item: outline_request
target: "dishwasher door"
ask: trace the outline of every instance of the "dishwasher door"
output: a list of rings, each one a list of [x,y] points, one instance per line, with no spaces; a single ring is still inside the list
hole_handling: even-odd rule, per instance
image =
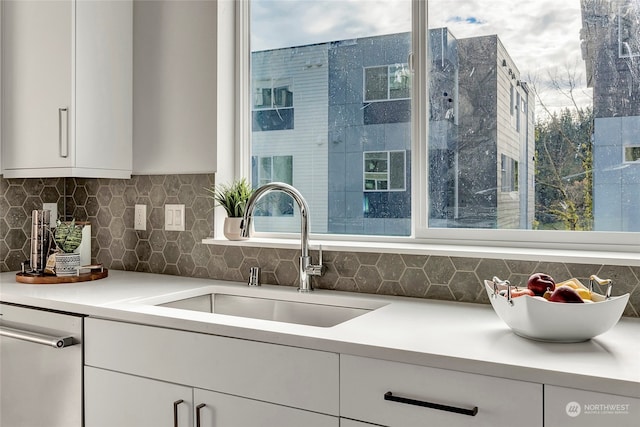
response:
[[[83,320],[81,316],[41,310],[0,303],[0,427],[81,427],[83,423],[83,402],[82,369],[83,359],[82,342]]]

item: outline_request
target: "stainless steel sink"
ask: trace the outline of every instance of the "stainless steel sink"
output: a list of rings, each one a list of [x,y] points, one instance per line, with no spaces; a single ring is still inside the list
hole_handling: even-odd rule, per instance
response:
[[[307,302],[220,293],[209,293],[201,295],[157,304],[157,306],[234,316],[322,327],[331,327],[369,312],[384,305],[379,303],[364,301],[354,301],[356,304],[340,305],[311,303]]]

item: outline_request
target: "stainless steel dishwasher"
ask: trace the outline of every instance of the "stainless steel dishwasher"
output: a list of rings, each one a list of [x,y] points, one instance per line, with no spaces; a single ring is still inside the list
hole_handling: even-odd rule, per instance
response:
[[[0,303],[0,427],[81,427],[83,423],[83,398],[82,373],[83,357],[82,344],[83,322],[82,316]]]

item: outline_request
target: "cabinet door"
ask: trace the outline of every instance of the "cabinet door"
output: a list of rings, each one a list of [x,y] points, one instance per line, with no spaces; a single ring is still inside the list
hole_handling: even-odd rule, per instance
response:
[[[71,109],[72,76],[72,1],[8,1],[2,1],[2,44],[2,62],[3,152],[4,169],[13,169],[47,167],[65,167],[71,164],[71,149],[65,145],[70,136],[67,132],[67,120],[71,118],[71,111],[59,112],[61,108]],[[69,149],[69,157],[61,157],[61,150]]]
[[[85,427],[96,427],[133,426],[140,427],[191,427],[193,422],[192,388],[90,367],[85,367]],[[173,423],[176,416],[177,424]]]
[[[194,394],[196,427],[316,427],[339,427],[339,418],[308,411],[273,404],[199,389],[195,389]]]
[[[308,410],[333,415],[339,415],[339,360],[337,354],[327,352],[197,333],[91,318],[85,320],[85,364],[92,366],[200,388]]]
[[[426,425],[454,427],[471,426],[511,426],[515,419],[520,427],[542,427],[542,385],[487,376],[346,355],[340,355],[340,414],[344,417],[394,427],[412,427]],[[511,404],[510,398],[514,396],[523,404]]]
[[[637,427],[640,423],[640,399],[626,396],[614,395],[576,389],[544,385],[544,427],[598,427],[605,426],[628,427]]]

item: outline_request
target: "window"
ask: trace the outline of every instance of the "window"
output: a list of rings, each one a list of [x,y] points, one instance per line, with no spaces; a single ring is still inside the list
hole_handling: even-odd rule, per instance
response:
[[[293,93],[291,89],[291,85],[288,79],[270,79],[255,79],[253,83],[253,125],[252,127],[253,131],[261,131],[284,130],[293,129],[294,124]]]
[[[623,163],[638,162],[638,147],[625,145],[640,122],[640,88],[632,83],[640,73],[640,61],[617,61],[616,49],[623,58],[638,53],[638,11],[635,2],[587,0],[554,7],[527,2],[527,14],[519,14],[488,0],[479,11],[471,1],[461,0],[453,12],[446,0],[427,0],[429,23],[423,0],[289,2],[277,0],[251,0],[251,93],[242,98],[254,117],[250,144],[251,156],[271,157],[289,153],[297,160],[291,166],[296,185],[313,208],[312,233],[391,236],[489,241],[597,242],[605,232],[640,231],[638,168],[622,167],[619,152],[624,152]],[[558,21],[548,28],[563,28],[561,41],[556,31],[524,32],[520,30],[544,18]],[[293,110],[294,91],[296,122],[284,126],[286,109]],[[518,234],[518,230],[558,230],[558,238],[543,233]],[[607,241],[630,243],[625,233],[607,235]],[[300,225],[294,221],[278,230],[296,231]],[[331,19],[320,23],[316,18],[330,9]],[[577,68],[557,64],[560,56]],[[261,111],[276,112],[273,116],[255,117]],[[253,168],[267,169],[267,165],[254,161]],[[413,27],[429,31],[412,32]]]
[[[293,107],[293,92],[291,91],[290,84],[285,80],[277,80],[270,79],[266,80],[256,80],[254,83],[254,92],[253,103],[254,109],[267,109],[288,108]]]
[[[625,146],[624,149],[624,161],[627,162],[640,162],[640,145],[636,146]]]
[[[363,167],[364,171],[364,191],[405,191],[405,177],[406,173],[405,162],[405,151],[396,151],[394,152],[367,152],[363,153],[363,157],[364,163]]]
[[[518,191],[518,162],[512,158],[502,154],[501,157],[501,192],[509,192]]]
[[[370,67],[364,69],[364,102],[391,100],[398,99],[406,99],[410,98],[410,92],[411,74],[408,68],[408,63],[384,66]]]
[[[622,58],[640,56],[640,17],[639,13],[640,9],[637,3],[631,3],[620,7],[618,15],[619,43],[619,57]]]

